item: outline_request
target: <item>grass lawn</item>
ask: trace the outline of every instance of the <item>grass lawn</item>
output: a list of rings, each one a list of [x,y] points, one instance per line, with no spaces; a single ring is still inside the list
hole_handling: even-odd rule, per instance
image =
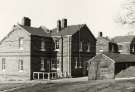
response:
[[[109,81],[111,80],[97,81],[76,81],[72,82],[69,78],[70,81],[62,82],[57,82],[43,83],[43,82],[35,84],[36,85],[31,86],[27,86],[24,88],[17,89],[12,91],[7,91],[10,92],[135,92],[135,80],[131,79],[133,80],[125,80],[117,81],[113,80]],[[27,84],[28,83],[24,84],[23,85],[29,85]],[[22,84],[18,84],[21,85]]]

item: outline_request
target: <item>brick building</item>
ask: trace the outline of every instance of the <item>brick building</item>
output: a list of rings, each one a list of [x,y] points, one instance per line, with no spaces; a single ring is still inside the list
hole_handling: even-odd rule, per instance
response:
[[[96,56],[89,60],[88,61],[89,65],[88,63],[89,66],[88,71],[88,79],[90,80],[105,79],[112,79],[117,78],[117,76],[121,71],[126,69],[132,66],[135,66],[135,56],[133,55],[124,54],[114,53],[103,53],[96,55]],[[124,77],[126,76],[122,76],[120,77]],[[130,77],[129,75],[128,77]]]
[[[77,25],[67,25],[67,19],[58,20],[57,23],[57,27],[51,30],[49,30],[45,27],[42,26],[37,28],[38,27],[32,27],[31,25],[31,21],[28,17],[24,17],[22,21],[22,24],[14,25],[11,32],[5,37],[1,40],[0,45],[0,79],[3,80],[24,80],[39,79],[43,79],[61,77],[74,77],[83,76],[87,75],[87,65],[86,61],[96,55],[96,40],[95,38],[87,26],[87,25],[83,24]]]
[[[99,36],[97,37],[96,48],[96,54],[98,54],[102,52],[107,52],[114,53],[118,53],[118,48],[117,43],[116,43],[107,37],[104,37],[102,33],[103,32],[99,32]]]
[[[122,54],[135,54],[135,36],[133,35],[129,35],[127,36],[117,36],[112,39],[116,44],[117,42],[118,48],[119,51],[118,52]]]

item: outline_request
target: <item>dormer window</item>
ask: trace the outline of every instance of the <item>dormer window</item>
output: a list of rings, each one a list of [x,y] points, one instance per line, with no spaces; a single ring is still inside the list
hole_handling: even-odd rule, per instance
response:
[[[22,50],[23,50],[23,43],[24,39],[25,38],[21,37],[19,39],[19,49]]]
[[[56,40],[55,43],[55,50],[59,50],[59,40]]]
[[[41,43],[41,51],[45,51],[45,42],[42,38]]]

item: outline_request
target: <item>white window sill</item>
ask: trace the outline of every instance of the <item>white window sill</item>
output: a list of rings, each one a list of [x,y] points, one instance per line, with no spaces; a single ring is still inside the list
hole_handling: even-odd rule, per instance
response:
[[[44,49],[40,49],[40,51],[47,51]]]
[[[40,69],[40,71],[45,71],[45,69]]]
[[[60,49],[55,49],[55,51],[60,51]]]
[[[19,48],[19,50],[25,50],[23,48]]]
[[[19,72],[24,72],[24,70],[19,70]]]
[[[2,70],[4,72],[7,70]]]

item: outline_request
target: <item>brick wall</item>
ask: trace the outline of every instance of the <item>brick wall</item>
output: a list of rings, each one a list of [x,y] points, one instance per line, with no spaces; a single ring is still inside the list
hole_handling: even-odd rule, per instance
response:
[[[90,80],[105,79],[113,79],[114,77],[115,69],[115,65],[113,61],[105,56],[101,54],[99,55],[97,55],[93,60],[89,62],[88,79]]]
[[[29,33],[28,33],[20,28],[18,27],[14,27],[13,30],[15,31],[10,32],[5,38],[0,45],[0,79],[5,80],[3,79],[10,80],[23,80],[30,79],[30,37]],[[19,59],[22,59],[23,60],[23,64],[24,70],[20,72],[18,69],[18,65]],[[23,39],[23,46],[22,44],[23,50],[19,49],[19,38],[22,37]],[[5,63],[6,68],[5,71],[2,71],[2,58],[5,58],[6,64]]]
[[[86,27],[83,28],[78,32],[72,36],[72,52],[71,56],[72,54],[71,59],[72,61],[71,62],[72,66],[71,64],[71,71],[73,72],[71,72],[73,77],[82,76],[86,76],[87,74],[87,63],[86,61],[93,57],[94,55],[95,57],[96,51],[96,41],[90,32],[90,30]],[[88,43],[90,46],[90,50],[88,51],[89,50],[85,50],[85,48],[84,43],[82,45],[82,51],[80,51],[80,44],[81,42],[84,42]],[[75,58],[78,58],[78,68],[75,68],[76,62]],[[83,67],[79,68],[79,62],[81,62],[81,66]]]

